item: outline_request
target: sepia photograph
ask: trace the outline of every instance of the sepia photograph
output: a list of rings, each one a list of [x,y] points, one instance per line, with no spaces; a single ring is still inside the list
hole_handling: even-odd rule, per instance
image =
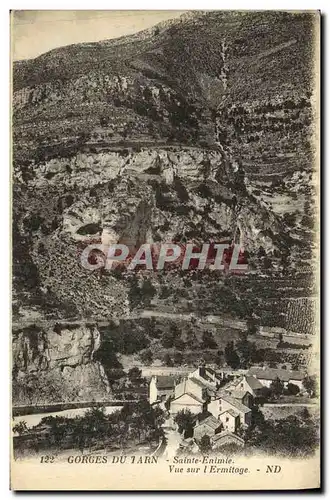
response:
[[[16,490],[287,490],[320,488],[320,29],[321,11],[231,10],[150,11],[89,10],[11,10],[11,103],[12,305],[11,328],[11,489]]]

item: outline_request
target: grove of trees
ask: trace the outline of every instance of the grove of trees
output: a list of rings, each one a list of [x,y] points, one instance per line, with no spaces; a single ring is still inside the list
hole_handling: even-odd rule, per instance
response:
[[[150,447],[156,446],[163,435],[162,425],[165,419],[162,410],[157,407],[152,407],[145,398],[135,403],[125,403],[122,410],[107,414],[104,407],[95,406],[87,410],[84,415],[72,418],[50,416],[43,418],[39,424],[27,431],[23,425],[17,424],[13,430],[24,437],[24,448],[28,447],[40,449],[64,449],[73,448],[78,450],[82,453],[86,450],[122,448],[133,447],[141,443],[147,443]],[[20,442],[19,437],[14,439],[14,447],[19,448]]]
[[[286,418],[273,420],[269,419],[265,420],[264,416],[257,406],[252,409],[252,425],[241,433],[245,441],[245,448],[255,449],[258,448],[270,454],[282,454],[288,457],[309,455],[314,452],[319,443],[318,424],[316,420],[312,418],[306,407],[297,415],[291,415]]]

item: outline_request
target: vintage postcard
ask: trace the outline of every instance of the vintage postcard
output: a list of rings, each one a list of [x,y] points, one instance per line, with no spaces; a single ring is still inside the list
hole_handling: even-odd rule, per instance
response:
[[[320,488],[320,457],[319,186],[320,12],[312,11],[47,11],[11,11],[12,113],[12,339],[11,488],[15,490],[213,490],[307,489]]]

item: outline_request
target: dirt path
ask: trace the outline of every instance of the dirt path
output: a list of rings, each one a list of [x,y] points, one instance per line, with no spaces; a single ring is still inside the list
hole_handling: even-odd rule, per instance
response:
[[[167,441],[166,446],[162,455],[163,455],[166,460],[172,461],[173,457],[175,456],[181,442],[181,436],[177,431],[170,429],[166,429],[165,432],[165,437]]]

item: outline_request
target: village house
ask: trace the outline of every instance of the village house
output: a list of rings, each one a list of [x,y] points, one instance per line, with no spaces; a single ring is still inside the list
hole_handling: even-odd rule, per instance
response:
[[[248,373],[249,376],[253,376],[255,378],[264,386],[268,387],[278,378],[283,382],[285,387],[290,383],[297,385],[299,389],[303,389],[303,380],[305,377],[305,373],[299,371],[295,371],[283,369],[263,367],[251,367]]]
[[[174,395],[176,379],[176,377],[166,376],[153,376],[150,381],[149,386],[149,401],[151,405],[157,401],[163,401],[168,399],[169,397]]]
[[[249,393],[253,398],[258,397],[260,393],[264,386],[257,378],[251,375],[245,375],[245,374],[240,377],[227,385],[226,390],[230,394],[236,392],[238,395],[238,391],[245,393]],[[250,407],[250,404],[246,405]],[[246,404],[245,402],[242,403]]]
[[[243,389],[230,388],[226,388],[220,393],[222,394],[224,393],[230,396],[239,402],[247,407],[252,408],[254,400],[254,398],[251,394],[251,393]]]
[[[188,410],[192,412],[190,413],[197,414],[206,411],[207,407],[207,403],[209,399],[208,391],[206,387],[202,384],[192,380],[190,378],[186,378],[175,387],[174,398],[171,402],[170,407],[170,412],[172,416],[183,410]]]
[[[222,425],[222,427],[225,431],[229,431],[233,433],[237,431],[240,426],[240,416],[238,412],[232,409],[227,409],[220,413],[218,418]]]
[[[243,426],[247,426],[251,424],[251,409],[243,404],[239,401],[231,396],[227,394],[223,394],[218,398],[210,401],[207,407],[208,411],[216,418],[219,419],[219,415],[221,415],[224,411],[228,410],[232,410],[239,415],[239,425]]]
[[[216,397],[217,391],[216,389],[201,379],[198,379],[194,377],[189,377],[189,382],[193,383],[197,386],[201,388],[202,392],[204,398],[208,398],[209,400]]]
[[[233,444],[237,446],[243,447],[244,445],[244,440],[236,434],[233,433],[227,430],[219,434],[215,434],[211,439],[212,448],[215,449],[223,447],[224,445],[228,445]]]
[[[217,388],[221,381],[221,379],[212,368],[201,365],[194,371],[189,374],[188,377],[201,382],[207,387],[214,390]]]
[[[303,373],[298,371],[290,371],[290,377],[288,383],[294,384],[298,386],[300,390],[303,390],[304,388],[303,381],[306,375],[306,374]]]
[[[208,389],[203,383],[198,380],[193,379],[189,377],[185,377],[180,383],[175,386],[174,394],[176,398],[183,394],[183,393],[188,392],[197,396],[201,399],[207,399],[208,393]]]
[[[220,432],[221,432],[222,428],[222,423],[212,415],[210,415],[200,421],[198,419],[194,429],[194,438],[199,441],[205,434],[211,438],[211,437]]]

